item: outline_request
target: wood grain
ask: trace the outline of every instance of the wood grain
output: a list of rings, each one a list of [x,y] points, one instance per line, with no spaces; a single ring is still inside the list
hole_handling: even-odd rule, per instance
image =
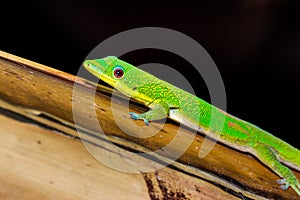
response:
[[[26,193],[31,199],[50,198],[58,195],[62,199],[115,199],[118,193],[119,198],[130,199],[235,199],[243,198],[258,199],[299,199],[293,190],[282,191],[276,183],[277,176],[252,156],[237,151],[218,143],[206,157],[199,159],[198,154],[204,138],[200,133],[196,135],[188,128],[180,129],[181,139],[191,138],[192,142],[188,149],[183,153],[177,161],[168,167],[153,172],[136,174],[122,173],[107,167],[90,155],[79,140],[86,141],[95,152],[105,149],[106,153],[110,153],[110,158],[123,157],[122,153],[114,149],[112,144],[108,144],[99,133],[98,125],[113,143],[124,149],[141,152],[158,150],[170,143],[178,133],[178,124],[168,119],[165,125],[161,122],[152,123],[150,127],[146,127],[139,121],[134,122],[129,119],[128,112],[128,102],[120,94],[116,94],[115,103],[111,103],[112,89],[101,86],[96,86],[91,82],[71,75],[0,51],[0,106],[3,110],[0,123],[1,135],[6,135],[7,141],[2,140],[0,157],[1,161],[1,177],[0,195],[6,198],[16,199],[20,193]],[[130,111],[141,112],[147,108],[131,101],[129,107]],[[151,129],[158,132],[154,136],[144,138],[136,137],[145,133],[145,128]],[[173,152],[181,151],[180,145],[184,146],[183,142],[171,148]],[[30,123],[19,122],[16,116],[25,117]],[[82,131],[79,135],[74,126],[74,119],[77,125]],[[10,113],[18,113],[14,117],[6,118]],[[294,173],[300,179],[299,171]],[[145,162],[154,163],[146,158],[145,158]],[[76,81],[76,89],[74,93],[74,81]],[[117,114],[113,115],[113,110],[117,110]]]

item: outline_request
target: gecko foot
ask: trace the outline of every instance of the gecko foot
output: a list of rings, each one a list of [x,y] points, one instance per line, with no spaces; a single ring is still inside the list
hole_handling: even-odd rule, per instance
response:
[[[131,119],[135,120],[142,119],[147,126],[149,126],[149,121],[146,119],[142,117],[138,114],[133,112],[129,112],[129,114],[131,118]]]
[[[287,190],[290,185],[286,180],[287,179],[281,179],[276,181],[278,182],[276,183],[280,184],[281,189],[286,190]]]
[[[282,180],[277,180],[277,183],[281,185],[280,187],[284,190],[287,190],[290,185],[300,197],[300,184],[297,179],[295,179],[288,181],[285,179],[280,179]]]

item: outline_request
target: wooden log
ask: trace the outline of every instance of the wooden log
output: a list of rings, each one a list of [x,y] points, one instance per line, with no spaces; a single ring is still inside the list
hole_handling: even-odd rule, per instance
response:
[[[143,126],[143,122],[138,121],[130,123],[126,99],[117,93],[113,106],[111,100],[112,89],[102,86],[96,86],[91,82],[51,68],[0,51],[0,106],[1,110],[0,131],[8,140],[2,140],[0,158],[1,162],[0,187],[0,197],[9,198],[27,197],[33,199],[58,196],[62,199],[165,199],[237,199],[241,198],[264,199],[300,199],[293,190],[282,191],[276,183],[278,177],[255,158],[250,155],[240,152],[218,143],[208,155],[202,159],[198,158],[199,150],[204,139],[202,134],[195,135],[189,128],[180,129],[182,143],[172,148],[173,152],[181,151],[180,145],[184,145],[185,138],[191,139],[192,143],[177,161],[165,168],[154,171],[137,174],[125,173],[107,167],[90,155],[79,140],[81,140],[89,150],[105,152],[114,161],[125,155],[115,148],[116,145],[132,152],[142,152],[158,150],[171,142],[178,133],[178,125],[169,119],[165,125],[161,122],[153,122],[150,127]],[[145,128],[160,130],[156,135],[144,138],[139,137]],[[146,108],[134,102],[130,102],[130,110],[136,112],[143,112]],[[99,133],[98,124],[112,143],[107,142]],[[156,163],[150,158],[144,156],[143,160],[151,166]],[[168,162],[168,158],[158,156],[159,160],[163,162]],[[85,130],[78,134],[73,121],[80,130]],[[115,108],[118,112],[118,116],[112,115]],[[75,79],[77,90],[74,94],[74,83]],[[294,172],[299,179],[300,173]],[[116,118],[121,119],[116,125]],[[124,158],[129,162],[131,158]],[[95,114],[97,121],[93,120]]]

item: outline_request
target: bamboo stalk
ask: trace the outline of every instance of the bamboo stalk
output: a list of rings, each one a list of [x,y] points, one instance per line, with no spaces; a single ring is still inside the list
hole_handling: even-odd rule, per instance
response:
[[[276,183],[278,177],[267,168],[251,156],[237,151],[217,143],[213,150],[204,158],[200,159],[198,155],[204,136],[199,134],[195,135],[189,128],[182,128],[182,144],[186,138],[192,138],[192,143],[177,161],[168,167],[156,171],[139,174],[122,173],[105,166],[88,154],[79,140],[86,141],[92,151],[106,151],[113,161],[124,155],[113,148],[114,144],[133,151],[144,152],[149,150],[154,151],[170,143],[176,135],[178,130],[178,124],[168,120],[161,130],[162,122],[151,123],[151,129],[160,130],[155,136],[145,138],[133,137],[141,133],[135,125],[144,128],[142,122],[129,123],[130,119],[127,113],[127,102],[118,94],[114,106],[121,119],[118,125],[112,112],[112,105],[111,101],[112,89],[101,86],[97,86],[86,80],[71,75],[0,51],[0,108],[2,108],[0,125],[2,134],[10,140],[2,141],[0,159],[3,164],[0,176],[1,184],[0,195],[9,198],[24,191],[30,197],[37,199],[43,195],[48,197],[52,191],[63,199],[102,197],[106,199],[134,199],[200,199],[235,199],[247,197],[257,199],[297,199],[293,190],[282,191]],[[96,111],[97,122],[113,144],[110,144],[97,134],[97,125],[91,118]],[[131,101],[129,110],[136,112],[143,112],[145,108]],[[83,131],[79,136],[74,126],[74,112],[77,116],[76,125]],[[26,124],[16,121],[17,116],[21,116],[30,122]],[[147,157],[142,159],[151,166],[155,162]],[[77,83],[76,98],[74,96],[74,83],[75,79]],[[172,150],[180,150],[180,144]],[[165,162],[168,158],[158,157]],[[4,185],[13,185],[17,187],[5,187]],[[126,131],[122,130],[119,126],[126,127]],[[300,177],[299,173],[295,171],[296,177]],[[51,191],[46,188],[51,184]],[[79,185],[86,185],[85,190]],[[39,127],[31,126],[38,123]],[[8,180],[8,173],[12,178]],[[37,167],[36,172],[32,167]],[[29,155],[30,159],[23,152]],[[14,116],[9,118],[5,116]]]

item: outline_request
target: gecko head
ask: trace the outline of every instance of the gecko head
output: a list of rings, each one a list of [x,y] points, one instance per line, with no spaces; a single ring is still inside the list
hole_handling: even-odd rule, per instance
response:
[[[101,59],[91,60],[87,60],[82,64],[88,71],[100,79],[118,90],[122,93],[127,96],[131,96],[139,93],[136,93],[138,87],[142,85],[148,81],[144,79],[149,79],[151,75],[141,70],[126,62],[121,60],[114,56],[109,56]]]
[[[90,60],[88,60],[84,61],[83,66],[90,72],[99,78],[101,78],[98,76],[104,74],[107,69],[112,65],[114,64],[114,63],[117,59],[117,57],[113,56],[109,56],[102,59]]]
[[[107,83],[113,87],[116,87],[118,84],[118,88],[123,90],[127,90],[130,85],[130,81],[128,81],[130,78],[127,79],[126,76],[128,76],[128,72],[132,70],[132,69],[136,69],[134,71],[138,70],[138,69],[131,65],[121,60],[114,56],[107,56],[107,57],[100,59],[92,60],[88,60],[84,61],[83,65],[85,68],[87,70],[95,76]]]
[[[115,76],[117,78],[121,78],[124,74],[124,70],[121,69],[123,68],[117,68],[114,73],[115,77],[111,75],[110,71],[112,70],[111,68],[115,66],[118,59],[117,57],[113,56],[109,56],[101,59],[89,60],[84,61],[83,65],[85,68],[87,70],[95,76],[107,83],[113,86],[114,86],[116,81]]]

